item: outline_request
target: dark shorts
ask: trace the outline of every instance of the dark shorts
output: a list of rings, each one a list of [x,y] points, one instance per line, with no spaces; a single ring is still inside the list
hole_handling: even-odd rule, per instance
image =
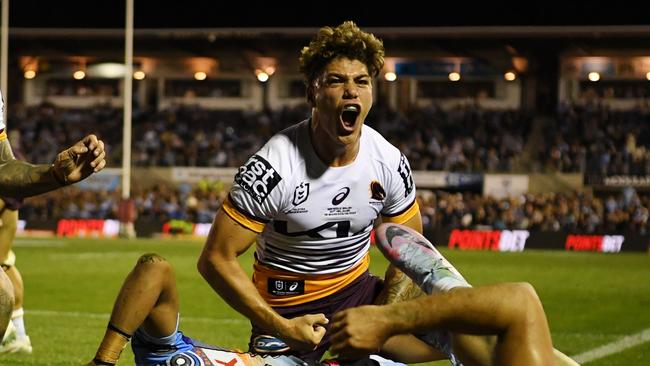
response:
[[[4,209],[7,209],[15,211],[21,208],[24,204],[22,199],[18,199],[9,197],[0,197],[4,203]]]
[[[383,288],[383,282],[380,278],[372,275],[367,271],[338,292],[324,298],[295,306],[279,307],[273,309],[286,318],[292,318],[308,314],[316,314],[323,313],[330,321],[336,312],[358,306],[372,304]],[[320,360],[323,355],[330,346],[328,333],[314,351],[298,352],[290,350],[281,354],[294,355],[306,360]],[[269,335],[270,332],[263,330],[252,323],[252,333],[249,345],[249,350],[253,352],[253,344],[255,337],[262,335]]]

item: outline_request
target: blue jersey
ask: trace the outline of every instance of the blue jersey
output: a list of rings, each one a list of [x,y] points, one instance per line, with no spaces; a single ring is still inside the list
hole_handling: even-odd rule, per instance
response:
[[[132,341],[132,347],[135,358],[135,364],[139,366],[266,366],[307,366],[307,363],[294,356],[261,356],[248,353],[235,351],[202,343],[184,335],[181,331],[177,331],[169,336],[161,338],[152,337],[141,328],[135,332]]]
[[[132,340],[132,347],[135,357],[135,365],[140,366],[314,366],[315,362],[308,362],[294,356],[281,355],[277,356],[265,355],[263,356],[245,352],[239,352],[216,346],[208,345],[186,336],[178,330],[169,336],[161,338],[149,336],[141,327],[135,333]],[[370,358],[379,366],[407,366],[404,364],[395,362],[374,355]]]

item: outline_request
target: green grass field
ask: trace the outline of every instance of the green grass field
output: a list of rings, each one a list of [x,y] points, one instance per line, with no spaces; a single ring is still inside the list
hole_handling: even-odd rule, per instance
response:
[[[246,348],[250,325],[244,318],[229,308],[209,287],[196,270],[195,264],[202,246],[201,241],[166,240],[32,239],[17,239],[14,249],[18,257],[18,266],[24,278],[26,291],[26,324],[34,349],[33,355],[0,355],[0,365],[83,365],[91,359],[104,332],[112,304],[121,282],[140,255],[146,252],[156,252],[164,256],[174,265],[181,299],[181,329],[191,336],[206,342],[228,347]],[[547,312],[555,346],[569,355],[575,355],[650,328],[650,257],[646,254],[604,254],[533,251],[520,253],[464,252],[441,250],[472,284],[478,285],[504,281],[529,281],[536,287]],[[587,365],[650,365],[650,341],[591,362]],[[373,251],[372,272],[382,275],[386,262],[377,251]],[[133,365],[132,351],[127,347],[119,365]],[[252,269],[252,256],[249,251],[242,259],[244,268]],[[434,365],[445,365],[449,362],[439,362]]]

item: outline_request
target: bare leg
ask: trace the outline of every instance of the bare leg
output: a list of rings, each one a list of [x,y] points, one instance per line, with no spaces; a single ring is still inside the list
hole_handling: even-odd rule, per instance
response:
[[[14,210],[4,209],[0,217],[2,223],[0,226],[0,263],[4,263],[9,256],[17,230],[18,212]],[[23,283],[21,275],[17,268],[13,265],[6,268],[6,272],[12,283],[14,290],[14,295],[15,299],[14,310],[21,309],[23,305],[24,291]]]
[[[10,281],[2,269],[0,269],[0,338],[1,340],[10,321],[13,308],[14,301],[13,296],[13,289]]]
[[[380,351],[383,356],[406,363],[416,363],[446,359],[447,357],[444,353],[428,345],[412,335],[404,335],[393,336],[383,344]],[[378,305],[382,305],[396,303],[425,296],[427,296],[408,276],[391,264],[386,271],[384,279],[384,287],[382,291],[376,299],[374,303]]]
[[[18,228],[18,211],[3,209],[0,218],[2,224],[0,227],[0,263],[5,263],[8,257],[16,235],[16,231]],[[24,290],[22,277],[16,266],[13,265],[6,268],[5,270],[14,288],[14,295],[15,301],[14,306],[14,310],[22,309],[23,305],[23,296]]]
[[[24,318],[23,304],[24,294],[24,290],[22,277],[18,269],[15,265],[15,256],[11,250],[17,229],[18,217],[18,211],[3,206],[0,216],[1,223],[0,228],[0,263],[4,269],[7,276],[12,284],[14,301],[13,312],[11,318],[13,334],[8,334],[0,346],[0,353],[12,353],[16,352],[27,353],[31,353],[32,349],[31,342],[26,332]]]
[[[17,310],[22,309],[24,300],[24,286],[22,277],[19,271],[16,266],[12,266],[7,269],[6,273],[10,280],[13,286],[14,292],[15,302],[13,310]]]
[[[384,279],[384,288],[375,301],[377,305],[389,304],[417,298],[426,295],[408,276],[391,264],[386,271]]]
[[[488,287],[486,292],[470,294],[471,291],[481,291],[477,289],[459,289],[454,291],[449,295],[463,296],[473,302],[484,302],[482,306],[499,308],[490,315],[479,312],[473,313],[469,311],[462,317],[470,324],[476,324],[476,326],[470,326],[467,330],[459,329],[468,333],[481,332],[492,333],[496,330],[497,337],[493,356],[497,365],[553,365],[552,343],[547,321],[542,305],[533,287],[524,283],[505,284]],[[454,346],[462,361],[464,357],[462,344],[454,336]]]
[[[370,306],[348,309],[336,315],[331,326],[333,351],[358,356],[374,351],[393,335],[398,334],[427,332],[433,329],[442,329],[467,334],[496,334],[497,338],[490,364],[509,366],[519,365],[546,366],[553,364],[553,354],[550,334],[544,312],[532,286],[524,283],[491,285],[475,288],[460,288],[450,292],[436,294],[416,299],[384,306]],[[372,323],[366,320],[373,319]]]
[[[110,319],[109,326],[99,347],[93,364],[103,365],[116,363],[123,349],[135,331],[142,325],[147,333],[153,336],[167,336],[173,333],[176,329],[179,305],[175,279],[172,267],[165,259],[155,254],[146,254],[140,257],[136,265],[126,278],[116,299]]]
[[[402,225],[383,225],[379,232],[377,245],[391,262],[409,272],[420,285],[434,293],[440,291],[447,291],[451,286],[445,286],[444,281],[462,287],[464,279],[442,255],[420,234],[403,226]],[[452,333],[453,350],[465,365],[492,365],[496,346],[499,341],[495,336]],[[387,273],[384,303],[392,303],[418,297],[403,277],[406,277],[398,271],[389,269]],[[578,365],[559,351],[555,351],[555,365],[569,365]],[[532,293],[527,294],[537,299],[532,303],[539,302],[537,296],[531,287]],[[426,257],[430,257],[429,262],[436,265],[427,265]],[[540,303],[541,315],[545,317]],[[504,301],[511,301],[507,296]],[[410,253],[412,259],[407,258]],[[440,281],[440,286],[435,282]],[[517,314],[512,315],[516,318]]]
[[[381,353],[387,357],[406,363],[417,363],[438,360],[447,359],[447,355],[443,351],[428,345],[414,336],[399,335],[391,338],[381,347]],[[490,365],[492,361],[492,351],[496,342],[496,337],[487,335],[483,336],[459,334],[452,334],[452,340],[453,348],[460,357],[468,366],[477,365]],[[384,282],[384,288],[374,303],[379,305],[396,303],[427,296],[408,276],[391,264],[386,271]]]

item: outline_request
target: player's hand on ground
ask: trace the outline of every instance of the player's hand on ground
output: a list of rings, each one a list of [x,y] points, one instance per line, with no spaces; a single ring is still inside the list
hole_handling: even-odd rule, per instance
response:
[[[81,181],[93,173],[101,171],[106,165],[105,157],[104,142],[100,140],[94,135],[90,134],[69,148],[59,153],[53,164],[53,170],[57,180],[66,184],[72,184]]]
[[[326,332],[325,326],[329,321],[324,314],[309,314],[302,316],[286,320],[287,324],[280,337],[291,349],[300,351],[309,350],[313,350],[320,343]]]
[[[371,306],[373,305],[347,309],[334,315],[330,329],[330,341],[332,345],[330,350],[333,354],[337,354],[342,358],[357,358],[366,356],[370,354],[377,354],[386,340],[392,335],[392,324],[386,314],[386,306]]]

